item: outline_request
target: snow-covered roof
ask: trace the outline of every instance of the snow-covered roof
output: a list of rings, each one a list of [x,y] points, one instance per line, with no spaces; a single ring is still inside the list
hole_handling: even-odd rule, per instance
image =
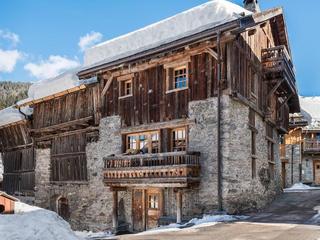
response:
[[[320,132],[320,96],[312,97],[303,97],[301,96],[299,97],[302,111],[304,111],[310,115],[311,116],[311,120],[309,125],[304,128],[306,130],[319,130]]]
[[[17,103],[18,106],[25,105],[41,99],[67,91],[74,88],[83,86],[90,83],[96,82],[98,78],[94,77],[84,80],[79,80],[77,73],[79,69],[74,69],[61,74],[56,77],[39,81],[31,85],[28,92],[28,98],[18,102]]]
[[[9,107],[2,110],[0,110],[0,127],[3,126],[25,120],[25,116],[24,115],[20,113],[18,109],[14,107]],[[32,109],[28,107],[24,107],[20,109],[24,114],[29,115],[33,114],[32,113]]]
[[[248,15],[253,13],[241,7],[226,0],[213,0],[206,3],[151,25],[130,33],[99,44],[90,48],[85,51],[84,64],[84,69],[102,64],[107,63],[126,57],[154,48],[203,31],[223,24],[237,19],[243,16],[243,14]]]

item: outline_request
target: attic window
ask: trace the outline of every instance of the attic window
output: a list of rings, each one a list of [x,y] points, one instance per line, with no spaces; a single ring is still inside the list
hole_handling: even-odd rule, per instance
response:
[[[184,90],[188,88],[188,63],[183,63],[185,64],[178,65],[174,65],[167,68],[166,69],[167,73],[166,80],[167,88],[166,86],[167,93],[173,92],[175,91]]]

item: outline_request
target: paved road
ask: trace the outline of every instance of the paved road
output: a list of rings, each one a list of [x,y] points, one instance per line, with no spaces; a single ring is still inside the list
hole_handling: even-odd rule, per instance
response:
[[[212,226],[206,226],[198,228],[187,228],[172,232],[163,232],[140,235],[120,235],[118,239],[129,240],[155,240],[159,239],[174,240],[182,239],[189,240],[200,240],[204,239],[217,240],[320,240],[320,215],[317,217],[317,211],[313,209],[320,204],[320,191],[314,191],[295,193],[285,193],[281,196],[262,212],[250,215],[252,217],[244,222],[226,223],[222,223]]]

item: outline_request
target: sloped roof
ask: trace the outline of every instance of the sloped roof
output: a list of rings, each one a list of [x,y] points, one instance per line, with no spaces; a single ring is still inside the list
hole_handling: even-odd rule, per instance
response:
[[[21,113],[20,113],[18,109],[12,106],[1,110],[0,111],[0,127],[2,127],[6,125],[11,124],[25,120],[25,116]],[[22,112],[27,115],[31,115],[33,110],[28,107],[25,107],[21,109]]]
[[[2,191],[0,191],[0,196],[2,196],[7,198],[13,201],[21,201],[19,199],[12,196]]]
[[[150,49],[158,47],[162,45],[203,31],[243,17],[243,15],[249,15],[253,13],[237,5],[225,0],[213,0],[206,3],[151,25],[130,33],[102,43],[86,50],[84,60],[84,69],[107,63]]]

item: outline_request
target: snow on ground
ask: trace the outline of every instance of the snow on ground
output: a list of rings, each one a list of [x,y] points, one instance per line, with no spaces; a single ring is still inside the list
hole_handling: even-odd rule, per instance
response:
[[[306,185],[302,183],[297,183],[295,184],[289,188],[284,189],[284,192],[300,192],[312,190],[320,190],[320,187],[313,187]]]
[[[139,53],[140,52],[154,48],[203,31],[237,19],[243,16],[242,14],[249,15],[253,13],[240,6],[225,0],[213,0],[198,6],[169,18],[165,19],[161,21],[138,30],[105,42],[99,44],[86,50],[85,55],[84,64],[85,68],[92,66],[110,62]]]
[[[0,126],[2,126],[20,121],[25,119],[25,117],[24,115],[20,113],[18,109],[13,107],[9,107],[0,111]],[[25,107],[21,109],[22,112],[27,115],[31,115],[32,113],[32,109],[28,107]]]
[[[104,232],[100,232],[94,233],[90,231],[76,231],[75,234],[79,237],[86,240],[91,240],[100,239],[98,240],[105,239],[110,239],[108,238],[115,236],[110,232],[108,231]]]
[[[54,212],[43,209],[36,207],[31,206],[20,202],[15,202],[15,214],[7,215],[0,215],[0,239],[7,240],[80,240],[71,229],[69,224],[60,217]]]
[[[152,233],[163,232],[167,232],[180,231],[181,229],[190,228],[198,228],[216,225],[217,224],[221,222],[229,222],[241,220],[244,220],[248,218],[248,216],[228,215],[204,215],[201,219],[196,218],[192,219],[188,222],[184,224],[176,224],[176,223],[165,226],[161,226],[157,228],[151,229],[144,232],[137,234],[140,235],[146,235]]]

